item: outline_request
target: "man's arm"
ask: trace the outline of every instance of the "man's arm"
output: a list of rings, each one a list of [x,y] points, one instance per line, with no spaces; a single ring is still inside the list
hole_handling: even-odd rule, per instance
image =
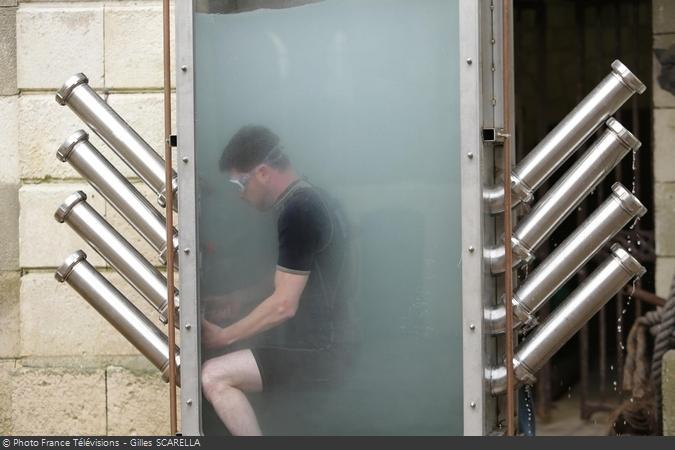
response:
[[[231,325],[221,329],[207,321],[203,328],[204,344],[208,347],[214,348],[227,346],[265,331],[278,325],[293,317],[298,308],[300,297],[306,285],[309,274],[295,274],[277,270],[274,279],[275,291],[245,317]]]

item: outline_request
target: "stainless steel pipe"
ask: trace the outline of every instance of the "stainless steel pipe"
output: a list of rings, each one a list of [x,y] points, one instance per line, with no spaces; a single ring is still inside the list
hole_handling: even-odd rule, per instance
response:
[[[147,358],[156,367],[161,371],[164,381],[168,381],[169,352],[167,336],[161,331],[146,317],[86,260],[86,255],[83,251],[79,250],[69,256],[56,272],[54,277],[60,282],[66,282],[77,292]],[[180,360],[177,354],[176,359],[176,366],[180,368]],[[177,368],[177,377],[180,372]]]
[[[534,250],[540,246],[565,219],[623,158],[630,151],[636,151],[641,145],[638,139],[614,119],[610,118],[606,123],[607,129],[586,152],[546,194],[535,206],[529,214],[518,225],[512,236],[513,260],[514,267],[523,262],[530,262],[533,258]],[[502,273],[505,268],[505,254],[503,245],[495,248],[489,248],[484,251],[484,257],[492,273]]]
[[[533,321],[534,313],[616,234],[631,220],[646,213],[646,209],[634,195],[619,183],[612,185],[612,195],[548,256],[528,277],[513,297],[514,326]],[[484,326],[489,333],[502,333],[505,329],[505,306],[502,304],[494,308],[486,309],[484,315]]]
[[[63,162],[67,162],[91,184],[127,221],[154,249],[160,253],[160,260],[165,264],[167,247],[166,236],[166,226],[164,216],[152,206],[144,196],[116,169],[103,156],[89,141],[88,134],[82,130],[78,130],[66,139],[57,152],[58,159]],[[177,232],[174,228],[174,249],[178,249],[178,239]]]
[[[516,206],[521,201],[529,201],[534,191],[577,150],[590,135],[626,101],[635,93],[643,93],[646,87],[631,71],[617,59],[611,64],[611,72],[530,152],[526,156],[511,172],[512,206]],[[500,183],[492,187],[484,189],[483,196],[485,210],[494,214],[504,210],[504,190]],[[505,172],[510,168],[504,168]]]
[[[165,168],[163,159],[89,86],[87,77],[81,72],[67,79],[56,95],[56,101],[61,105],[68,105],[82,121],[86,123],[108,146],[117,153],[120,157],[158,196],[158,202],[163,208],[166,204]],[[174,205],[177,205],[177,178],[174,170],[171,191],[174,198]]]
[[[166,324],[168,314],[167,279],[151,264],[86,201],[87,197],[83,191],[77,191],[68,197],[55,213],[56,220],[61,223],[66,223],[98,253],[159,312],[161,320]],[[177,293],[174,300],[177,311],[179,299]]]
[[[520,346],[513,359],[515,377],[520,382],[531,382],[535,380],[534,374],[608,301],[620,291],[622,287],[632,279],[643,275],[646,269],[617,243],[611,247],[612,255],[600,266],[558,307],[526,342]],[[503,393],[506,388],[506,367],[486,368],[485,377],[493,394]]]

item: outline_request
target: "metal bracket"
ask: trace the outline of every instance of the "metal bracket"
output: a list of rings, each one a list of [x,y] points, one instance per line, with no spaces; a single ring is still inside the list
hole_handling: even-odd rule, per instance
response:
[[[169,140],[170,138],[170,146],[174,148],[178,147],[177,146],[177,136],[175,135],[170,135]]]
[[[483,128],[481,133],[483,141],[487,143],[499,144],[503,144],[506,138],[510,138],[510,134],[504,133],[504,129],[488,128]]]

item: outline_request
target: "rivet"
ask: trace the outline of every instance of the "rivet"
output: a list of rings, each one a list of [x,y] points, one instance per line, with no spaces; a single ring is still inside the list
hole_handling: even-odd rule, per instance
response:
[[[188,69],[186,65],[182,65],[184,66],[181,66],[181,70],[184,72],[188,71],[186,70]]]
[[[183,250],[185,254],[189,254],[190,252],[190,248],[186,248]]]
[[[192,399],[187,399],[186,402],[187,405],[190,406],[192,405]]]
[[[469,324],[469,329],[473,331],[473,329],[474,331],[476,327],[474,323],[470,323],[472,324]]]
[[[468,152],[470,153],[467,153],[467,157],[470,159],[473,159],[474,155],[472,152]]]
[[[186,165],[189,161],[188,157],[183,157],[182,159],[183,163],[186,163]]]
[[[191,329],[191,325],[190,323],[186,323],[185,326],[186,329],[189,330]]]
[[[476,403],[472,401],[471,403],[470,401],[470,407],[472,408],[476,408]]]
[[[472,246],[469,246],[468,250],[471,254],[472,253],[475,251],[475,248]]]
[[[472,64],[472,60],[471,58],[467,58],[466,61],[467,64],[470,65]]]

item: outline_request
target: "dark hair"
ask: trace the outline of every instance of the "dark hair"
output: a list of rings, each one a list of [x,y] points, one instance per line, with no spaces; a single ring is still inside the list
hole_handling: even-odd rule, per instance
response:
[[[284,169],[288,167],[290,163],[287,157],[282,153],[280,145],[280,140],[278,136],[266,127],[255,125],[246,125],[238,130],[228,143],[224,150],[219,162],[219,167],[221,171],[234,169],[240,172],[249,172],[264,161],[269,156],[269,165],[279,169]],[[280,153],[277,155],[271,155],[272,151]]]

